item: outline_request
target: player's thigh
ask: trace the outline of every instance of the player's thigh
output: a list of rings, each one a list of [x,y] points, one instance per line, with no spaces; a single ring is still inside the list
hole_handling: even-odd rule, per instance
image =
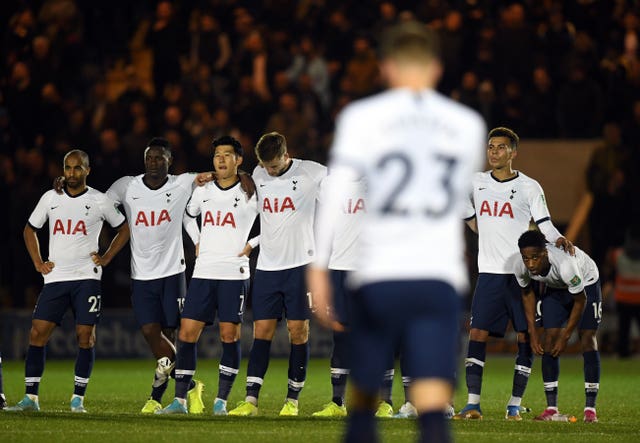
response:
[[[218,301],[217,298],[217,291],[219,284],[219,280],[192,278],[189,285],[182,312],[182,319],[190,319],[205,323],[207,325],[211,325],[214,323]]]
[[[391,333],[388,323],[384,323],[384,316],[378,313],[384,310],[384,306],[377,308],[372,306],[373,302],[361,291],[355,291],[352,302],[353,308],[350,313],[349,321],[350,327],[348,338],[349,359],[351,363],[350,377],[359,390],[369,395],[375,395],[379,390],[384,372],[388,369],[388,356],[394,352],[396,339]]]
[[[512,316],[511,305],[511,295],[514,279],[513,275],[505,274],[496,274],[480,273],[477,282],[472,301],[471,312],[471,328],[489,331],[490,335],[500,337],[504,336],[509,320]]]
[[[333,292],[333,307],[334,311],[333,313],[336,320],[343,325],[348,325],[349,312],[350,308],[351,291],[346,286],[347,271],[337,270],[331,270],[330,276]]]
[[[288,320],[309,320],[311,316],[311,305],[312,303],[310,294],[307,289],[306,280],[306,266],[301,266],[287,270],[283,275],[287,276],[282,282],[282,290],[284,299],[285,315]]]
[[[272,271],[256,270],[253,283],[251,296],[253,317],[254,320],[262,320],[281,319],[284,311],[284,301],[281,286],[283,278],[283,271]]]
[[[561,328],[565,325],[569,317],[574,301],[573,296],[565,289],[559,289],[547,288],[546,292],[542,298],[542,325],[545,330]]]
[[[66,311],[72,304],[71,298],[74,282],[55,282],[44,285],[38,298],[32,317],[35,320],[42,320],[60,325]]]
[[[163,278],[163,286],[161,294],[161,299],[163,316],[162,327],[174,329],[178,327],[180,320],[180,315],[187,291],[186,278],[184,272]]]
[[[101,284],[100,280],[84,280],[76,282],[72,290],[72,303],[76,324],[81,325],[96,325],[99,321],[101,310]]]
[[[242,322],[249,288],[249,279],[244,280],[223,280],[219,281],[217,292],[218,306],[218,317],[220,322],[234,323],[238,324]]]
[[[460,297],[453,287],[444,282],[436,281],[426,281],[419,287],[415,287],[413,297],[406,303],[409,310],[406,316],[405,326],[402,336],[403,374],[415,379],[437,378],[453,383],[456,366],[457,349],[459,342]],[[405,290],[410,293],[410,287]]]
[[[584,309],[579,326],[579,330],[597,330],[602,319],[602,295],[599,280],[598,282],[585,287],[586,299],[585,309]]]

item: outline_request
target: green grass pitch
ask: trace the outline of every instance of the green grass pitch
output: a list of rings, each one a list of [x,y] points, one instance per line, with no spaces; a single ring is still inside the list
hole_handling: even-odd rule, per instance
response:
[[[327,359],[311,360],[306,385],[300,397],[301,417],[282,419],[277,416],[286,392],[287,360],[272,360],[260,398],[260,416],[251,418],[212,417],[210,411],[217,384],[217,361],[198,361],[197,377],[205,382],[205,403],[208,409],[206,415],[173,417],[142,416],[138,413],[149,392],[154,365],[152,360],[98,360],[95,365],[85,401],[89,414],[71,414],[68,409],[73,386],[73,361],[48,361],[40,390],[41,413],[14,413],[0,412],[0,442],[43,442],[74,441],[78,443],[173,442],[299,442],[303,443],[340,441],[344,421],[315,419],[309,416],[331,398]],[[574,355],[561,358],[560,396],[559,403],[561,412],[576,415],[579,423],[535,422],[531,419],[545,407],[539,362],[537,358],[523,404],[533,409],[521,422],[507,422],[504,418],[504,408],[510,394],[514,358],[489,355],[487,360],[482,397],[483,421],[451,423],[456,442],[505,442],[548,443],[575,442],[588,443],[640,441],[640,422],[637,415],[640,410],[640,362],[636,360],[621,361],[611,358],[603,358],[601,387],[598,403],[599,423],[587,425],[581,422],[584,402],[582,360]],[[415,423],[410,420],[387,419],[378,422],[384,442],[410,442],[416,439]],[[4,388],[11,405],[23,397],[23,363],[16,361],[4,361]],[[243,359],[242,370],[229,400],[230,407],[243,398],[246,363]],[[400,378],[397,374],[394,390],[394,406],[396,410],[403,402]],[[455,398],[457,410],[465,404],[466,392],[463,380]],[[173,398],[173,382],[164,397],[165,405]]]

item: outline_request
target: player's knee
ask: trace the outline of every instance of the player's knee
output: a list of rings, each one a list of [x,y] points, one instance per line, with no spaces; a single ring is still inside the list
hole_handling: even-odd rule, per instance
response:
[[[91,331],[77,331],[76,335],[78,346],[86,349],[94,347],[95,343],[95,334]]]
[[[471,341],[473,341],[486,342],[488,338],[489,333],[487,331],[475,328],[471,328],[469,333],[469,337]]]
[[[580,333],[581,347],[583,352],[597,351],[598,349],[597,338],[594,332],[588,331],[581,331]]]
[[[309,329],[308,322],[296,322],[288,324],[288,329],[290,340],[292,344],[302,344],[307,343],[309,334]]]
[[[200,333],[200,331],[187,328],[181,328],[178,335],[178,339],[182,342],[190,343],[194,343],[198,340]]]
[[[161,335],[162,331],[160,325],[156,323],[150,323],[148,324],[142,325],[141,330],[144,337],[149,341],[155,339],[159,339]]]
[[[225,324],[224,326],[220,324],[220,338],[223,343],[234,343],[240,339],[240,329],[239,325],[231,324]]]
[[[36,346],[45,346],[48,340],[49,336],[47,332],[33,326],[30,331],[30,344]]]

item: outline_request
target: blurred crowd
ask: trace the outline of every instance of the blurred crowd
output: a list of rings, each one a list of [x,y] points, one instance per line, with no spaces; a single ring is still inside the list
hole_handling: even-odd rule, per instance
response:
[[[246,146],[245,170],[256,165],[251,149],[260,134],[274,129],[286,135],[291,155],[324,162],[337,112],[352,100],[382,90],[376,56],[376,37],[389,23],[417,18],[439,31],[446,70],[439,88],[443,93],[480,111],[490,127],[505,124],[525,138],[591,138],[605,135],[605,144],[593,158],[587,181],[596,198],[595,208],[616,204],[625,212],[630,188],[639,189],[633,165],[640,165],[640,8],[635,1],[611,0],[414,0],[254,0],[133,0],[8,0],[0,6],[2,45],[0,56],[0,186],[5,196],[5,216],[0,217],[5,238],[5,253],[0,256],[0,306],[31,306],[42,284],[25,251],[20,232],[39,197],[61,173],[61,158],[71,146],[88,151],[91,161],[90,185],[104,192],[118,176],[143,173],[143,149],[152,136],[165,136],[174,145],[174,173],[209,169],[211,139],[231,133]],[[105,306],[128,305],[128,259],[122,258],[104,276],[105,287],[119,289],[105,299]],[[614,228],[621,243],[625,226],[606,227],[598,233]],[[623,223],[628,212],[613,221]]]

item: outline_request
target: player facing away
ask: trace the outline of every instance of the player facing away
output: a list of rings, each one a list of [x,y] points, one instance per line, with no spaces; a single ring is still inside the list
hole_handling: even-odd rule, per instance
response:
[[[352,293],[351,295],[346,283],[348,273],[355,270],[357,255],[357,243],[361,224],[366,211],[364,182],[361,180],[346,183],[345,197],[338,218],[334,220],[336,231],[332,242],[331,253],[328,266],[334,294],[333,313],[335,320],[333,335],[333,347],[330,362],[330,371],[332,390],[332,401],[323,406],[323,409],[312,414],[315,417],[342,417],[347,415],[347,410],[345,404],[345,394],[350,365],[349,358],[348,341],[349,313]],[[322,182],[320,203],[330,197],[327,193],[333,176],[329,175]]]
[[[558,420],[561,415],[558,411],[558,384],[560,368],[559,357],[565,349],[568,341],[573,332],[577,327],[583,353],[586,402],[583,415],[584,422],[592,423],[598,421],[596,413],[596,399],[599,389],[601,367],[596,334],[602,315],[602,299],[597,264],[585,253],[576,246],[575,256],[571,256],[547,242],[544,234],[538,231],[527,231],[520,236],[518,241],[521,257],[514,265],[514,274],[522,290],[522,295],[532,347],[535,353],[542,356],[542,371],[547,407],[535,420],[548,421]],[[531,286],[531,280],[545,282],[546,288],[538,304]],[[536,313],[542,316],[542,325],[544,329],[544,339],[542,343],[536,327]]]
[[[520,254],[516,246],[519,235],[527,229],[532,219],[548,239],[572,253],[572,246],[552,224],[542,188],[537,182],[521,172],[512,169],[512,163],[518,152],[519,136],[509,128],[497,127],[488,133],[487,158],[491,170],[476,173],[472,181],[473,189],[470,195],[465,213],[465,222],[478,236],[479,245],[478,260],[479,273],[471,307],[471,318],[467,356],[465,361],[468,396],[467,404],[458,414],[454,415],[453,419],[482,419],[480,403],[483,373],[486,357],[486,344],[489,336],[504,337],[510,319],[517,334],[518,348],[514,371],[511,397],[507,404],[506,419],[520,421],[521,401],[530,375],[533,360],[519,287],[509,266],[509,260]]]
[[[100,317],[102,296],[100,282],[102,270],[125,245],[129,238],[129,228],[114,202],[104,194],[88,186],[85,182],[90,171],[89,158],[85,152],[77,149],[68,152],[63,160],[65,183],[64,191],[61,195],[52,190],[48,191],[42,196],[31,215],[24,229],[24,238],[27,250],[37,271],[43,275],[44,286],[39,296],[33,314],[25,366],[26,395],[17,405],[7,408],[8,411],[39,411],[38,391],[45,365],[45,347],[55,327],[60,324],[67,309],[71,308],[75,318],[78,349],[75,366],[74,391],[70,404],[71,412],[85,412],[84,397],[95,359],[95,329]],[[100,256],[98,240],[105,219],[117,232],[108,249]],[[37,232],[48,221],[49,228],[49,252],[47,261],[42,259]]]
[[[352,364],[350,376],[353,384],[346,438],[347,442],[378,442],[374,415],[378,402],[378,391],[390,357],[396,349],[405,354],[406,376],[411,377],[411,401],[417,409],[421,441],[446,442],[451,441],[445,412],[453,392],[460,303],[459,291],[467,285],[464,258],[463,228],[455,223],[462,215],[473,172],[480,168],[485,127],[483,120],[476,112],[439,94],[434,88],[441,74],[436,37],[423,23],[407,22],[391,27],[383,36],[380,51],[382,56],[381,71],[391,89],[346,106],[339,118],[331,154],[330,170],[339,184],[329,193],[332,201],[323,207],[318,220],[318,254],[307,275],[319,320],[330,327],[334,319],[326,311],[331,299],[328,263],[335,224],[331,221],[339,211],[343,196],[341,183],[363,177],[366,184],[367,212],[361,227],[356,268],[349,282],[356,291],[353,296],[349,354]]]
[[[175,330],[179,324],[180,310],[186,293],[185,266],[182,231],[184,212],[195,183],[200,184],[208,179],[211,173],[173,175],[168,173],[172,160],[171,146],[167,140],[162,138],[152,138],[144,152],[145,173],[135,176],[126,176],[119,179],[106,191],[108,196],[124,207],[131,233],[131,253],[132,305],[137,322],[157,362],[151,394],[140,412],[153,413],[162,408],[161,401],[175,365]],[[202,413],[204,409],[202,398],[203,383],[192,380],[189,395],[189,408],[191,413]],[[197,229],[196,225],[186,229]]]
[[[298,396],[304,385],[309,356],[308,336],[309,332],[310,302],[305,280],[305,267],[315,257],[315,241],[313,228],[316,204],[319,197],[320,185],[326,174],[326,167],[312,161],[291,158],[288,154],[285,137],[276,131],[262,135],[255,148],[256,155],[260,163],[253,172],[253,178],[257,186],[258,209],[260,216],[260,246],[252,292],[252,307],[254,323],[254,339],[250,354],[247,372],[246,398],[228,415],[249,416],[258,414],[258,398],[269,363],[271,342],[276,331],[278,320],[285,315],[291,344],[288,374],[288,389],[285,403],[280,412],[280,416],[298,416]]]
[[[250,272],[248,256],[243,252],[250,231],[258,214],[256,194],[247,194],[241,189],[238,168],[243,159],[243,150],[239,141],[227,135],[212,141],[213,161],[216,180],[194,190],[186,209],[187,215],[194,218],[201,216],[200,236],[193,241],[199,246],[193,274],[186,296],[180,324],[177,358],[175,371],[176,377],[175,399],[170,405],[155,413],[170,414],[187,414],[187,391],[196,369],[197,352],[196,348],[199,337],[205,326],[213,324],[217,314],[219,321],[219,327],[222,350],[219,366],[219,385],[213,408],[214,415],[227,415],[226,402],[239,369],[241,357],[240,332],[242,318],[248,294]]]

